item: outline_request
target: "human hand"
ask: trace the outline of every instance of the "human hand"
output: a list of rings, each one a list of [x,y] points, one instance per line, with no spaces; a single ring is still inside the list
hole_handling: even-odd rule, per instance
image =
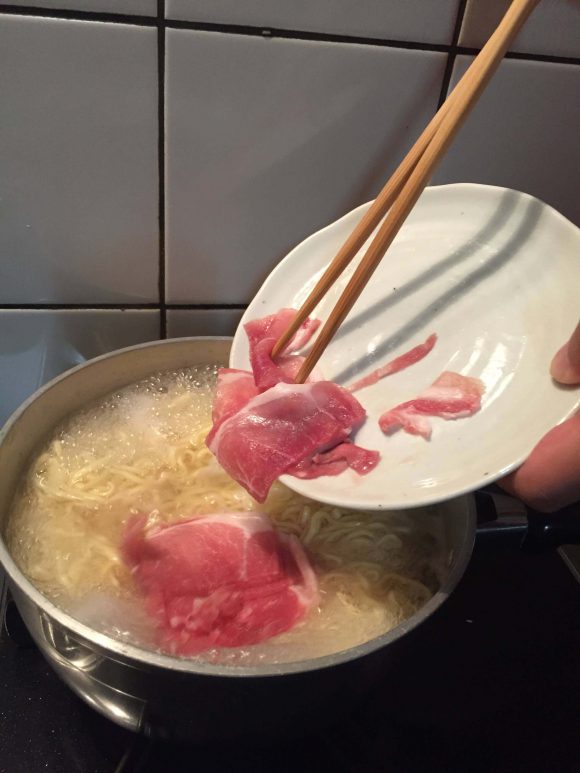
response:
[[[551,430],[541,439],[522,466],[499,482],[500,486],[537,510],[543,512],[553,512],[580,499],[580,412]],[[569,341],[557,353],[552,361],[550,371],[554,380],[564,385],[580,384],[580,322]]]

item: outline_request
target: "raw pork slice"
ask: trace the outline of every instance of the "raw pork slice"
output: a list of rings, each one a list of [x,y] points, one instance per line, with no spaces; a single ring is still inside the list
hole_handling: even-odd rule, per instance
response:
[[[258,342],[268,338],[273,338],[276,342],[288,327],[296,315],[298,310],[291,308],[283,308],[275,314],[259,319],[252,320],[244,325],[251,346],[254,342]],[[308,317],[302,324],[284,350],[285,354],[291,354],[306,345],[320,324],[320,320]]]
[[[217,430],[210,432],[206,441],[222,467],[258,501],[263,503],[273,482],[291,467],[319,452],[327,450],[346,440],[365,418],[365,411],[358,401],[344,389],[331,382],[322,381],[309,384],[292,384],[280,383],[251,400],[237,413],[221,423]]]
[[[243,408],[249,400],[256,396],[259,392],[255,384],[252,373],[248,371],[226,368],[219,368],[218,373],[217,385],[213,403],[212,412],[213,431],[225,420]]]
[[[378,465],[380,456],[379,452],[365,449],[347,441],[340,444],[328,451],[316,454],[300,462],[287,470],[286,474],[305,479],[311,479],[326,476],[335,476],[350,468],[359,474],[364,476]]]
[[[176,654],[190,655],[215,647],[238,647],[263,641],[292,628],[318,600],[316,577],[298,540],[275,530],[266,515],[259,513],[217,514],[185,520],[168,526],[158,526],[148,529],[146,515],[134,516],[127,525],[121,550],[139,588],[146,597],[146,609],[158,624],[161,646]]]
[[[433,348],[437,340],[437,334],[431,334],[424,343],[417,346],[389,362],[347,387],[348,391],[353,392],[357,391],[368,386],[376,384],[380,379],[398,372],[414,364],[424,358]]]
[[[284,355],[279,357],[274,361],[270,355],[275,344],[297,313],[295,309],[285,308],[275,314],[259,319],[253,320],[243,325],[248,337],[250,352],[250,361],[256,384],[261,392],[280,382],[292,383],[295,379],[299,369],[304,361],[303,357],[289,355],[306,345],[320,324],[320,320],[309,318],[303,323],[284,350]],[[319,376],[311,374],[310,380],[320,380]]]
[[[420,435],[426,439],[430,439],[432,428],[428,417],[435,416],[448,420],[471,416],[481,408],[481,398],[485,390],[483,383],[478,379],[446,371],[428,388],[416,398],[397,406],[383,414],[379,420],[380,427],[386,434],[401,428],[409,434]]]

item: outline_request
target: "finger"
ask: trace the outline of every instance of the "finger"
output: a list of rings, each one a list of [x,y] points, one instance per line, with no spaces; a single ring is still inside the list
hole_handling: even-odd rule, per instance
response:
[[[579,323],[570,339],[556,354],[552,361],[550,371],[553,378],[561,384],[570,385],[580,383],[580,323]]]
[[[544,512],[552,512],[580,500],[580,413],[548,432],[536,446],[524,464],[517,470],[499,482],[501,486],[535,509]]]

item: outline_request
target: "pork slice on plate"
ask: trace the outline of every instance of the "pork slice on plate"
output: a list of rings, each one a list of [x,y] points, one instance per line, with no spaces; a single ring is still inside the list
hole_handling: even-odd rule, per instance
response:
[[[264,501],[273,482],[290,468],[316,453],[332,448],[345,440],[364,421],[365,411],[358,401],[344,389],[331,382],[322,381],[308,384],[292,384],[280,383],[249,401],[240,411],[221,423],[215,432],[211,432],[206,441],[210,449],[226,472],[246,489],[259,503]]]
[[[422,360],[433,348],[437,340],[437,334],[432,334],[427,338],[425,342],[394,359],[347,387],[348,391],[353,392],[375,384],[381,379],[398,372]]]
[[[430,438],[432,430],[431,423],[428,417],[438,417],[449,420],[471,416],[480,409],[482,396],[485,390],[484,384],[478,379],[452,372],[446,371],[429,387],[416,398],[396,406],[383,414],[379,420],[380,428],[386,433],[391,433],[400,428],[410,434],[420,435],[426,439]]]
[[[319,601],[316,577],[298,539],[275,530],[266,515],[252,512],[219,514],[188,519],[166,526],[147,527],[147,516],[136,515],[127,523],[121,552],[146,600],[146,608],[158,626],[161,646],[176,654],[192,655],[214,647],[237,647],[261,642],[290,629]]]
[[[379,452],[365,449],[348,441],[346,441],[327,451],[315,454],[305,459],[287,470],[285,474],[304,479],[312,479],[324,476],[335,476],[349,468],[361,475],[365,475],[375,468],[380,458]]]
[[[279,356],[274,362],[271,356],[271,352],[274,345],[274,338],[257,343],[253,350],[252,364],[254,376],[258,389],[262,392],[278,383],[294,383],[300,369],[306,358],[300,355]],[[306,381],[311,382],[325,380],[319,368],[313,368]]]
[[[285,308],[275,314],[259,319],[252,320],[243,326],[248,337],[250,353],[250,361],[256,384],[260,391],[267,389],[280,382],[292,383],[305,358],[290,355],[306,345],[320,324],[320,320],[312,318],[307,318],[290,341],[283,354],[274,361],[271,356],[274,345],[294,318],[297,313],[295,309]],[[311,374],[310,380],[321,380],[317,374]]]
[[[272,337],[276,342],[286,330],[297,314],[297,310],[292,308],[283,308],[275,314],[259,319],[252,320],[244,325],[250,344]],[[317,318],[307,318],[303,323],[284,349],[285,354],[291,354],[306,345],[321,323]]]

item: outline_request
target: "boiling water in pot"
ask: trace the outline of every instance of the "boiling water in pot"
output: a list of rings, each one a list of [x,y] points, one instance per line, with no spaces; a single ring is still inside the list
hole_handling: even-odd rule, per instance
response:
[[[346,511],[309,500],[276,483],[264,505],[259,505],[221,469],[204,443],[211,424],[211,410],[217,367],[210,365],[155,375],[111,395],[68,420],[55,433],[27,470],[8,521],[7,537],[10,550],[22,570],[45,595],[76,618],[98,630],[146,648],[185,654],[159,636],[159,621],[151,613],[122,550],[127,521],[143,513],[148,529],[165,524],[182,524],[192,517],[218,513],[262,512],[268,516],[277,531],[298,538],[317,576],[319,595],[304,617],[289,630],[259,643],[241,647],[208,647],[194,657],[213,662],[237,664],[278,663],[307,659],[344,650],[385,633],[418,610],[436,592],[446,571],[444,535],[441,523],[433,511],[372,512]]]

